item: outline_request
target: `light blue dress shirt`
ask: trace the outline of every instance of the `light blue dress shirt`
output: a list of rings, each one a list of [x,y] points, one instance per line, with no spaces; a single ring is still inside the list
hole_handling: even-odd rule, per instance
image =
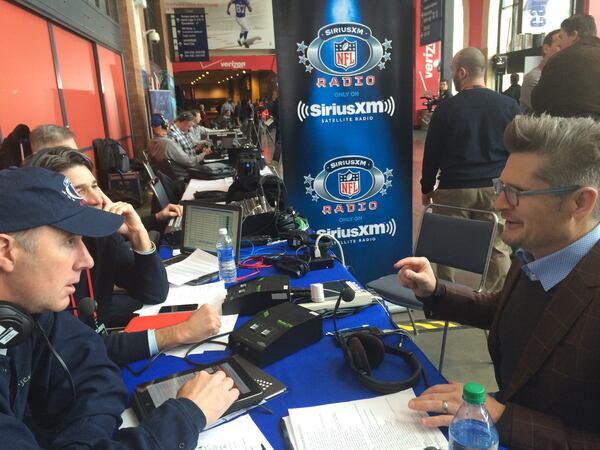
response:
[[[573,269],[600,239],[600,223],[589,232],[578,240],[567,246],[547,256],[534,260],[531,254],[522,249],[518,249],[515,254],[524,264],[522,269],[528,278],[532,281],[539,281],[546,292],[551,289],[567,277]]]

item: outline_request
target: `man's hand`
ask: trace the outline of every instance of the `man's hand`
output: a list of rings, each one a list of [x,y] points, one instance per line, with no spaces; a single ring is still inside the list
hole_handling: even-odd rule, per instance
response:
[[[239,396],[239,390],[235,387],[232,379],[226,376],[225,372],[219,371],[213,374],[209,374],[204,371],[200,371],[194,378],[183,385],[177,393],[177,398],[187,398],[193,401],[202,411],[206,418],[206,425],[210,425],[222,416],[223,414]]]
[[[419,297],[428,297],[434,292],[437,281],[429,261],[423,257],[408,257],[398,261],[394,265],[394,269],[399,269],[398,276],[400,283],[405,287],[413,290],[414,294]]]
[[[430,192],[426,194],[422,194],[422,204],[423,206],[427,206],[431,204],[432,203],[433,191]]]
[[[195,343],[214,335],[218,333],[221,326],[221,316],[212,306],[205,304],[196,311],[185,321],[177,325],[180,338],[179,344],[188,344]]]
[[[134,251],[144,252],[152,249],[152,243],[145,228],[139,216],[131,204],[123,202],[113,202],[102,192],[103,201],[102,210],[123,216],[125,220],[117,232],[127,237],[131,244]]]
[[[156,342],[160,352],[184,344],[188,344],[195,343],[214,335],[217,334],[221,326],[221,318],[219,313],[210,305],[204,305],[196,311],[185,321],[175,325],[157,329],[155,331]]]
[[[464,384],[450,380],[448,384],[442,384],[433,386],[426,390],[419,396],[409,401],[408,405],[411,410],[439,413],[440,415],[421,418],[421,422],[426,426],[433,427],[448,426],[452,421],[456,413],[460,407],[464,403],[462,397]],[[506,408],[506,406],[496,400],[491,395],[486,395],[485,406],[494,422],[498,421]],[[443,409],[447,405],[447,412]]]
[[[162,221],[167,220],[173,217],[177,217],[182,216],[183,212],[183,206],[176,204],[169,204],[164,208],[155,214],[156,221]]]

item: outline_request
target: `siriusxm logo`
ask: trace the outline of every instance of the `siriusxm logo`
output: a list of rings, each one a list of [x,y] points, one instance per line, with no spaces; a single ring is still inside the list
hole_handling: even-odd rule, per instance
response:
[[[310,117],[350,116],[380,114],[386,114],[393,116],[395,109],[395,102],[392,96],[385,100],[357,102],[339,105],[335,103],[330,105],[322,104],[315,104],[309,105],[300,100],[297,106],[297,114],[300,121],[302,122]]]
[[[384,235],[388,234],[393,237],[396,232],[396,224],[393,218],[391,220],[385,223],[360,225],[356,227],[350,228],[322,229],[317,230],[317,234],[324,233],[330,234],[338,239],[348,238],[367,237],[379,235]]]
[[[364,74],[375,69],[384,70],[391,59],[392,41],[386,38],[383,43],[376,38],[369,27],[360,23],[348,22],[336,22],[320,28],[317,35],[308,45],[303,41],[297,43],[298,62],[302,65],[307,73],[312,73],[313,69],[323,74],[335,76],[351,76]]]

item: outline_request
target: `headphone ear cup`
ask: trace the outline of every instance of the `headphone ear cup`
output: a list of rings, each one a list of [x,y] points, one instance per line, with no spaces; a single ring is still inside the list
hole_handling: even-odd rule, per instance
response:
[[[385,354],[384,342],[378,337],[370,333],[358,332],[352,336],[359,341],[364,352],[368,363],[369,368],[376,368],[383,362]]]
[[[34,331],[34,320],[26,311],[17,305],[8,302],[0,301],[0,326],[9,331],[5,331],[3,334],[3,342],[0,346],[0,348],[9,348],[17,345],[26,340]],[[11,334],[13,337],[8,338]]]
[[[350,360],[358,371],[363,371],[370,375],[371,370],[366,352],[359,338],[355,336],[351,336],[347,341],[348,355]]]

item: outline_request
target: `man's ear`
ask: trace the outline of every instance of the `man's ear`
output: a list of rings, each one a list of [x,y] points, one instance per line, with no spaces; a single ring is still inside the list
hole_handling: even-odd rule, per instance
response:
[[[7,272],[11,272],[14,268],[14,264],[15,254],[14,250],[16,242],[14,238],[7,234],[0,234],[0,270]]]
[[[589,186],[585,186],[576,191],[574,197],[574,205],[573,216],[580,219],[584,219],[592,215],[597,202],[599,201],[598,196],[598,191],[594,188]]]

